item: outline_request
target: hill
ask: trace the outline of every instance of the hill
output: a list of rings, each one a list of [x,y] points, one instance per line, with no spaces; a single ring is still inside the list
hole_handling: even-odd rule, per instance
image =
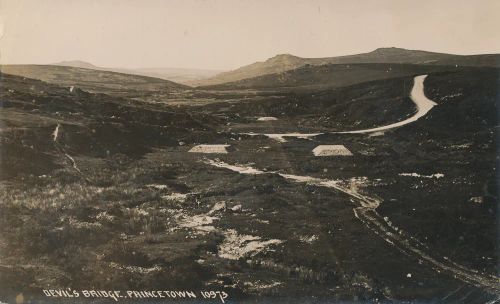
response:
[[[187,86],[166,80],[150,77],[98,70],[75,67],[48,65],[3,65],[0,69],[3,73],[40,80],[61,86],[74,87],[90,92],[111,94],[117,96],[126,96],[130,97],[139,96],[155,93],[172,93],[185,90]]]
[[[224,90],[237,89],[270,89],[285,88],[293,90],[304,89],[311,89],[334,88],[347,86],[369,81],[411,76],[418,74],[425,74],[433,72],[450,71],[455,71],[465,69],[475,69],[467,67],[443,66],[408,64],[366,63],[360,64],[329,64],[317,66],[308,64],[299,68],[278,73],[264,75],[260,76],[222,84],[202,87],[199,88]]]
[[[104,94],[96,94],[76,89],[72,90],[38,80],[0,73],[2,106],[2,143],[0,151],[4,161],[0,162],[0,180],[5,177],[26,174],[42,174],[47,170],[55,167],[51,160],[55,152],[51,138],[57,137],[59,143],[64,143],[64,149],[75,155],[97,156],[102,157],[108,154],[122,153],[131,157],[141,155],[157,145],[178,145],[175,136],[191,135],[199,130],[208,130],[213,121],[205,115],[192,114],[174,107],[169,107],[162,104],[147,103]],[[19,140],[19,136],[34,142],[30,149]],[[66,131],[64,135],[60,129],[58,137],[52,133],[57,124]],[[31,160],[28,162],[22,161],[23,157]]]
[[[97,66],[85,61],[75,60],[70,61],[64,61],[52,64],[52,65],[72,67],[82,68],[113,72],[121,73],[144,76],[158,78],[188,85],[206,78],[212,77],[221,72],[220,70],[200,69],[174,68],[138,68],[134,69],[118,68],[110,68]]]
[[[239,68],[235,70],[222,73],[214,77],[200,81],[196,84],[203,86],[219,84],[229,82],[233,82],[244,79],[256,77],[264,75],[283,72],[298,68],[302,66],[309,65],[342,64],[373,63],[423,64],[442,65],[476,66],[493,67],[500,67],[500,54],[476,55],[458,55],[397,48],[379,48],[371,52],[359,54],[335,57],[317,58],[304,58],[295,56],[288,54],[281,54],[271,58],[263,62],[258,62]]]
[[[64,66],[73,67],[91,69],[103,69],[88,62],[83,61],[79,60],[72,60],[70,61],[62,61],[58,63],[53,64],[51,65]]]

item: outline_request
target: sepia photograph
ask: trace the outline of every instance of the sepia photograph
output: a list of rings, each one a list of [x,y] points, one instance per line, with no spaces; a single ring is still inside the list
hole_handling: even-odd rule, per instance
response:
[[[500,0],[0,0],[0,304],[46,304],[279,303],[283,304],[332,303],[443,303],[500,304],[500,126]]]

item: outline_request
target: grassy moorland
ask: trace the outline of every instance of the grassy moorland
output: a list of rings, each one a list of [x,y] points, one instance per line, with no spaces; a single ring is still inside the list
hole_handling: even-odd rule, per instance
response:
[[[424,243],[431,255],[442,256],[481,273],[494,274],[498,259],[496,225],[498,195],[496,191],[498,70],[486,69],[477,72],[463,71],[430,74],[425,83],[427,96],[439,104],[423,119],[399,129],[376,135],[325,134],[308,140],[290,138],[286,143],[244,132],[321,131],[351,130],[387,124],[406,118],[415,111],[408,97],[412,76],[368,82],[340,88],[309,91],[246,92],[239,90],[221,92],[210,90],[180,91],[186,106],[179,105],[176,97],[163,95],[161,103],[146,102],[104,89],[108,94],[98,94],[49,83],[5,74],[1,74],[0,227],[0,301],[12,301],[21,290],[29,300],[44,302],[42,289],[157,290],[225,290],[234,301],[276,300],[284,302],[379,301],[479,301],[492,298],[491,291],[478,288],[419,260],[418,256],[404,254],[368,228],[353,213],[359,202],[336,189],[288,180],[275,172],[334,180],[364,194],[381,199],[377,211],[395,226]],[[310,151],[319,144],[343,144],[353,152],[353,158],[315,158]],[[186,152],[199,143],[228,143],[233,147],[228,155],[205,155]],[[210,161],[249,166],[271,173],[255,175],[241,174],[211,165]],[[276,116],[278,121],[256,122],[259,116]]]

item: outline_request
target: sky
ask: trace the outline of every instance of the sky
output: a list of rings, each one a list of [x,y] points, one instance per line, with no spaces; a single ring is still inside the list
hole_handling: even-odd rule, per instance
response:
[[[269,58],[277,54],[288,53],[303,57],[328,57],[368,52],[380,47],[398,47],[459,54],[500,53],[500,0],[305,0],[301,1],[287,0],[97,0],[0,0],[0,62],[4,64],[13,63],[27,63],[46,64],[69,60],[84,60],[99,66],[128,68],[151,67],[166,67],[228,70]]]

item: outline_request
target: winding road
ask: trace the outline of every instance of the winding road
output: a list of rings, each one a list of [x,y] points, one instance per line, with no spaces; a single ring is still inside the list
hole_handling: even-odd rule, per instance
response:
[[[360,130],[351,131],[335,132],[342,134],[362,134],[367,133],[380,132],[385,131],[403,126],[416,121],[420,118],[424,116],[437,104],[433,101],[429,99],[425,96],[424,89],[424,80],[429,75],[421,75],[414,78],[414,85],[411,91],[410,96],[411,99],[415,104],[417,108],[417,112],[409,118],[399,122],[384,126],[375,128]]]
[[[409,124],[416,121],[427,114],[433,107],[437,105],[436,103],[425,96],[424,87],[424,81],[428,75],[421,75],[414,77],[414,83],[410,95],[411,100],[415,103],[417,110],[413,116],[399,122],[379,127],[374,128],[350,131],[329,132],[315,133],[300,133],[296,132],[286,133],[243,133],[246,135],[256,136],[257,135],[262,135],[281,142],[285,142],[287,137],[307,139],[324,134],[363,134],[387,131],[393,129]]]

